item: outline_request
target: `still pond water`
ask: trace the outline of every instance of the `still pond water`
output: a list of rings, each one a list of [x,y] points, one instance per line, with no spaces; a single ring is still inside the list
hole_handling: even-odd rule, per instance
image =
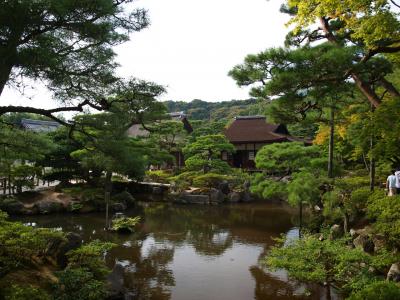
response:
[[[55,227],[81,234],[85,242],[95,239],[114,242],[118,245],[105,256],[108,267],[112,269],[111,280],[115,287],[121,286],[137,299],[215,300],[278,299],[326,299],[324,288],[303,285],[288,279],[285,271],[270,272],[262,263],[263,258],[274,243],[273,239],[283,234],[295,239],[299,233],[293,224],[297,213],[281,206],[269,204],[246,204],[227,206],[181,206],[165,204],[142,204],[138,209],[127,211],[128,216],[142,215],[142,224],[137,233],[129,235],[104,232],[104,214],[32,216],[19,218],[20,221],[42,227]],[[307,297],[303,294],[306,290],[312,293]]]

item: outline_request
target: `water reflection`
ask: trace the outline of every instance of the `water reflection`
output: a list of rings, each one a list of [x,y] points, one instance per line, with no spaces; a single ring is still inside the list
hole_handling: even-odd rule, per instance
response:
[[[106,262],[112,271],[108,279],[115,290],[122,291],[136,299],[230,299],[323,299],[323,290],[317,287],[306,287],[288,279],[285,271],[269,272],[262,263],[262,259],[274,243],[274,238],[284,233],[294,237],[297,230],[293,230],[292,219],[296,213],[282,206],[266,204],[252,204],[229,206],[175,206],[167,204],[146,204],[135,210],[129,211],[128,215],[141,215],[144,220],[139,231],[130,235],[121,235],[103,231],[104,214],[46,216],[32,216],[20,218],[25,224],[48,227],[59,227],[66,231],[78,232],[85,241],[96,239],[111,241],[119,245],[106,255]],[[312,297],[303,296],[306,288],[312,290]]]

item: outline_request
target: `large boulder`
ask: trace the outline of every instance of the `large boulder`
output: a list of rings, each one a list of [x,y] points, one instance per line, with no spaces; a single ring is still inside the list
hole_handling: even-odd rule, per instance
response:
[[[353,240],[353,243],[356,248],[360,248],[364,251],[368,253],[373,253],[374,251],[374,247],[375,247],[370,235],[366,234],[361,234]]]
[[[389,270],[387,274],[387,278],[385,278],[389,281],[399,282],[400,280],[400,265],[399,263],[395,263],[394,265],[393,263]]]
[[[224,192],[223,194],[222,191],[218,190],[219,189],[212,188],[210,191],[210,202],[213,204],[218,204],[223,202],[225,198]]]
[[[184,204],[209,204],[209,196],[207,195],[202,195],[190,194],[182,193],[176,200],[176,202]]]
[[[0,209],[6,212],[11,215],[19,214],[23,214],[24,212],[24,204],[20,201],[13,197],[6,197],[1,199],[0,200]]]
[[[334,224],[330,229],[330,234],[329,238],[332,240],[337,239],[343,236],[343,230],[341,226],[337,224]]]
[[[228,199],[230,203],[238,203],[241,199],[241,194],[238,192],[231,192],[230,194],[229,192]]]
[[[40,214],[46,214],[60,212],[64,210],[65,209],[63,204],[60,202],[59,202],[52,200],[47,200],[45,199],[35,203],[35,206]]]
[[[228,181],[224,181],[220,183],[219,182],[218,189],[219,190],[226,195],[229,194],[230,190],[229,184]]]
[[[253,199],[250,192],[246,191],[242,193],[241,201],[244,202],[251,202]]]
[[[123,191],[121,192],[116,194],[112,196],[112,200],[115,202],[117,202],[124,203],[127,207],[134,206],[136,201],[132,194],[127,191]]]
[[[117,203],[112,203],[110,206],[111,210],[114,212],[120,212],[126,210],[127,208],[126,204],[125,204],[121,202]]]
[[[380,250],[384,250],[386,247],[386,240],[384,236],[380,234],[377,234],[372,236],[372,240],[374,245],[374,252],[379,252]]]
[[[67,267],[68,261],[66,254],[70,251],[79,248],[82,244],[82,238],[79,234],[70,232],[65,235],[65,240],[61,239],[52,239],[47,246],[45,253],[49,260],[54,264],[63,268]]]

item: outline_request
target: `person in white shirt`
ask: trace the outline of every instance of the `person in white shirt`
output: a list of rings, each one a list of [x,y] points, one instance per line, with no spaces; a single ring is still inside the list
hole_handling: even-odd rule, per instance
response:
[[[400,194],[400,169],[397,169],[394,174],[396,178],[396,184],[397,194]]]
[[[396,173],[399,173],[399,177],[400,176],[400,172],[396,172],[394,171],[396,170],[392,170],[391,175],[389,175],[387,179],[386,184],[387,195],[389,196],[393,196],[397,194],[397,185],[398,179],[396,175]]]

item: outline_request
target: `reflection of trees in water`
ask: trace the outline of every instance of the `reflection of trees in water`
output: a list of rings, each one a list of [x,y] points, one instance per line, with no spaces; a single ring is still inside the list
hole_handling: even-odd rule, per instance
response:
[[[232,246],[234,240],[253,243],[264,242],[272,243],[272,240],[268,240],[268,236],[277,236],[279,232],[287,231],[291,226],[290,218],[291,214],[281,208],[271,209],[270,207],[260,206],[256,207],[243,205],[211,207],[209,206],[177,206],[165,204],[163,205],[149,206],[144,209],[146,218],[146,230],[153,232],[156,239],[161,240],[167,240],[172,242],[177,246],[187,243],[191,244],[195,249],[197,253],[205,255],[221,255]]]
[[[121,275],[123,279],[123,283],[124,289],[134,295],[134,299],[170,299],[170,292],[169,287],[175,286],[175,281],[172,270],[167,267],[173,260],[175,248],[167,245],[162,245],[154,244],[146,248],[143,241],[134,241],[131,243],[124,243],[129,246],[114,248],[107,258],[110,264],[117,260],[117,263],[124,267]]]
[[[298,299],[324,299],[325,294],[322,287],[314,286],[307,286],[300,283],[290,282],[281,279],[277,276],[275,276],[258,266],[250,266],[250,272],[255,281],[255,288],[254,299],[277,299],[281,300]],[[312,291],[311,296],[304,296],[305,287],[308,290]]]

